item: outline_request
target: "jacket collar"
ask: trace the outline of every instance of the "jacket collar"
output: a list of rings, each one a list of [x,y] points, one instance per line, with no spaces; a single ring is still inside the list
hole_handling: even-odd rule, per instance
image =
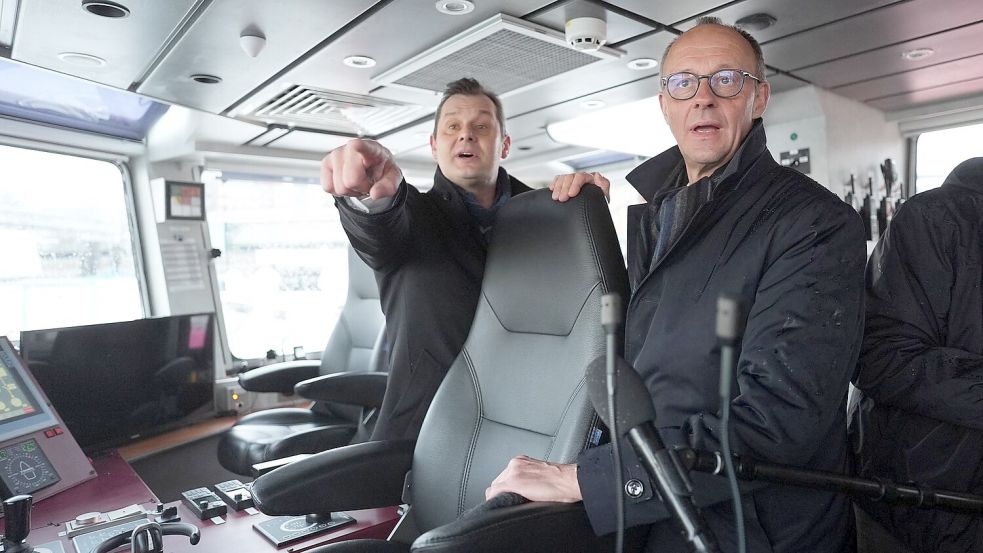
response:
[[[948,175],[943,183],[943,186],[963,188],[978,193],[983,193],[983,157],[975,157],[962,162]]]
[[[649,202],[661,192],[678,184],[677,179],[667,178],[681,168],[685,175],[684,161],[677,145],[644,162],[629,173],[625,179]],[[762,121],[759,117],[754,120],[752,127],[732,159],[726,164],[715,172],[711,178],[714,186],[735,174],[743,174],[746,170],[766,149],[766,137]]]

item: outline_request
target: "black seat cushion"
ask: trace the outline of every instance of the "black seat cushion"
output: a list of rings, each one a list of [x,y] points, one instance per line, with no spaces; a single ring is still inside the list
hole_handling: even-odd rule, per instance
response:
[[[357,430],[357,425],[347,421],[318,413],[309,409],[285,408],[258,412],[242,418],[237,424],[224,433],[218,447],[219,463],[226,469],[241,475],[249,475],[254,464],[304,453],[313,453],[349,444]]]

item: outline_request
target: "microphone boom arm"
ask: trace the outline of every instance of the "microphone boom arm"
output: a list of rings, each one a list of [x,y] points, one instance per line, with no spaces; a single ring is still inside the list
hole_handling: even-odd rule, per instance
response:
[[[915,484],[900,484],[884,479],[867,479],[830,472],[803,469],[782,465],[765,463],[733,456],[738,477],[745,481],[757,480],[800,487],[830,491],[892,504],[912,506],[925,509],[937,509],[956,513],[983,514],[983,497],[966,493],[933,489]],[[679,461],[689,470],[718,474],[722,471],[723,462],[721,454],[687,448],[675,449]]]

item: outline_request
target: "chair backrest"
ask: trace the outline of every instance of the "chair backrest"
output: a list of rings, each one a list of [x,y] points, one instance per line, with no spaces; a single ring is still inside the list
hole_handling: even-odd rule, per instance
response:
[[[380,366],[388,369],[387,358],[380,361],[374,352],[383,351],[385,318],[382,312],[377,282],[373,271],[355,252],[353,248],[348,246],[348,269],[349,279],[347,299],[334,329],[322,354],[319,372],[322,375],[340,372],[360,372],[377,370]],[[361,409],[353,406],[318,403],[312,408],[320,413],[331,414],[353,421],[360,420]]]
[[[467,509],[484,500],[484,490],[512,457],[521,454],[556,462],[571,462],[584,447],[594,414],[586,397],[585,367],[605,350],[605,336],[599,320],[602,294],[616,291],[626,298],[627,280],[625,266],[609,211],[600,189],[590,186],[565,204],[553,201],[547,189],[515,196],[500,212],[494,228],[479,301],[470,334],[441,385],[426,416],[415,450],[411,480],[411,512],[421,532],[452,521]]]
[[[322,354],[320,374],[331,374],[336,372],[359,371],[370,370],[370,363],[377,336],[383,326],[384,318],[382,314],[378,288],[373,270],[364,263],[349,245],[348,250],[348,266],[349,282],[347,299],[336,325]]]

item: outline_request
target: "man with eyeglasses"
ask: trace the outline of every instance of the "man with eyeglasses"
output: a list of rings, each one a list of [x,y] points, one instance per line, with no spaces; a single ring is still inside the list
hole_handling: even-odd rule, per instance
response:
[[[720,452],[721,407],[718,397],[720,346],[715,333],[716,303],[721,292],[735,296],[743,302],[745,329],[738,350],[730,404],[732,453],[765,462],[843,473],[849,470],[846,431],[846,397],[861,343],[865,252],[864,230],[860,217],[839,198],[804,175],[779,165],[768,151],[761,119],[770,95],[761,48],[750,34],[706,17],[670,44],[663,56],[660,105],[678,145],[640,165],[626,177],[648,202],[629,209],[628,265],[632,291],[625,324],[625,358],[640,373],[652,396],[658,430],[667,444]],[[847,497],[826,492],[759,483],[742,485],[741,494],[748,552],[839,553],[852,550],[852,514]],[[515,492],[535,501],[584,501],[592,527],[599,536],[615,530],[614,466],[609,445],[586,450],[575,465],[552,464],[516,456],[485,493]],[[621,442],[627,526],[648,525],[648,551],[690,551],[662,505],[627,442]],[[735,515],[725,478],[693,473],[695,499],[723,551],[736,551]],[[576,195],[584,182],[607,179],[579,177],[555,180],[553,195],[560,202]]]

